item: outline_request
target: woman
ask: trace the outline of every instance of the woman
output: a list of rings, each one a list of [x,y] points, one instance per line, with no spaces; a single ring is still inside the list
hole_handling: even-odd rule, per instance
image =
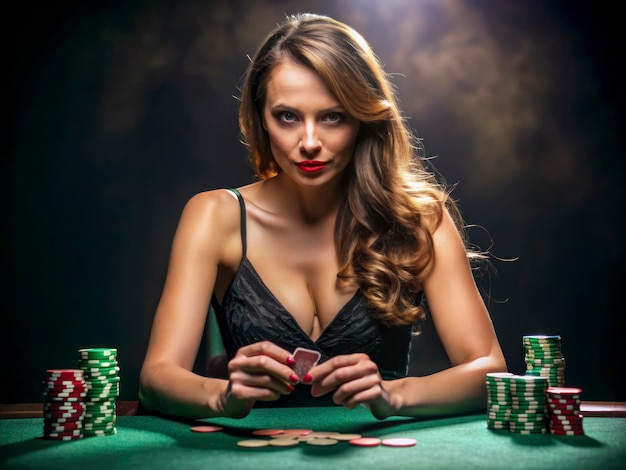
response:
[[[267,37],[250,64],[241,96],[240,127],[259,181],[235,190],[214,190],[195,195],[185,207],[173,243],[169,269],[140,378],[140,399],[146,408],[177,417],[246,416],[254,405],[335,404],[351,408],[363,404],[379,419],[394,415],[430,416],[473,411],[485,406],[485,373],[507,369],[488,313],[474,282],[468,259],[475,256],[466,249],[456,208],[446,191],[424,170],[385,73],[364,39],[350,27],[325,16],[299,15],[290,18]],[[406,377],[411,339],[425,313],[425,302],[452,365],[449,369],[424,377]],[[228,360],[226,378],[204,377],[192,372],[210,305],[215,309]],[[299,383],[292,354],[296,347],[318,350],[323,358]]]

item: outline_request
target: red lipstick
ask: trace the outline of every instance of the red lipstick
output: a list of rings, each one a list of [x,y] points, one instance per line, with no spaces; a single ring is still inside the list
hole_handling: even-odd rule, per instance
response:
[[[310,173],[315,173],[323,170],[327,166],[328,162],[325,162],[313,160],[307,160],[296,163],[297,167],[305,172]]]

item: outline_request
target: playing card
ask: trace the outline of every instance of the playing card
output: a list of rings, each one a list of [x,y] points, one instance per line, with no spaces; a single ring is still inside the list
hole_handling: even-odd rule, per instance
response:
[[[303,378],[309,371],[312,368],[316,365],[322,355],[317,351],[299,347],[294,351],[293,356],[296,361],[294,368],[294,370],[301,383]]]

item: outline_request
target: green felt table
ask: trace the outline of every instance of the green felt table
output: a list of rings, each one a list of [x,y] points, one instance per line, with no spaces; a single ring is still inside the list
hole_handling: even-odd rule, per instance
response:
[[[67,442],[42,439],[43,418],[0,419],[0,468],[87,469],[242,469],[380,469],[421,469],[434,468],[475,469],[539,469],[626,469],[626,417],[584,417],[585,436],[522,435],[487,429],[485,414],[430,420],[395,418],[378,421],[364,408],[349,410],[339,407],[324,408],[257,408],[246,418],[237,420],[225,418],[184,422],[153,416],[117,416],[117,435],[89,437]],[[382,438],[393,437],[411,437],[417,440],[417,445],[405,448],[379,447],[363,448],[340,442],[335,446],[321,447],[301,443],[294,447],[240,448],[236,441],[251,437],[252,430],[265,428],[300,429],[354,433]],[[203,434],[190,431],[192,425],[207,423],[223,426],[223,431]]]

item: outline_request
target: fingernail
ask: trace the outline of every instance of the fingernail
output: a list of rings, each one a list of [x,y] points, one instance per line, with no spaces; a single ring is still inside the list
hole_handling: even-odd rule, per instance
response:
[[[302,380],[306,383],[310,383],[312,380],[313,379],[311,375],[307,373],[308,374],[305,374]]]
[[[289,380],[294,383],[297,383],[299,380],[298,376],[294,374],[292,374],[289,376]]]
[[[295,387],[293,385],[289,384],[287,384],[287,386],[290,392],[294,391],[295,389]]]
[[[288,356],[286,360],[286,364],[292,366],[296,364],[296,360],[291,356]]]
[[[312,387],[311,392],[312,396],[317,396],[318,391],[316,387]]]

